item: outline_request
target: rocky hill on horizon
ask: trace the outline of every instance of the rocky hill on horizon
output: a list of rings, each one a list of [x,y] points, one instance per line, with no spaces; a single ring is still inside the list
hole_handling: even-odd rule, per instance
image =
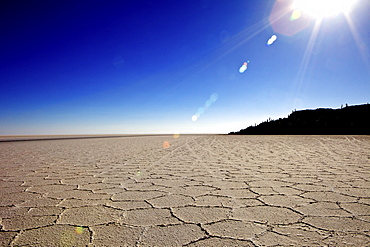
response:
[[[286,118],[280,118],[276,120],[268,120],[255,126],[250,126],[237,132],[230,132],[231,135],[370,135],[370,104],[365,104],[361,105],[348,106],[338,109],[324,108],[320,108],[312,110],[306,110],[294,111]]]

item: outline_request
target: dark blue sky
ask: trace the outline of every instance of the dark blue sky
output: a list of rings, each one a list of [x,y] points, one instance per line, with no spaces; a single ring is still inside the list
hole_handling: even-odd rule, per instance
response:
[[[170,133],[225,133],[241,129],[269,118],[285,117],[294,109],[325,107],[339,108],[341,104],[360,104],[370,102],[370,84],[369,50],[370,42],[370,5],[368,1],[360,0],[355,9],[346,17],[342,14],[322,21],[316,30],[314,20],[310,20],[306,28],[291,36],[282,35],[270,25],[269,19],[275,1],[244,0],[222,1],[199,0],[179,1],[93,1],[0,1],[0,92],[0,135],[47,134]],[[266,47],[266,42],[274,33],[279,38],[271,45]],[[248,69],[243,73],[239,73],[239,68],[248,60]]]

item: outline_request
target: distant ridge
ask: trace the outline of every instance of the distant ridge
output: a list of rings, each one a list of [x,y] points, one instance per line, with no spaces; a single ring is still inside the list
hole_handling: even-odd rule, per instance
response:
[[[321,108],[313,110],[308,110],[294,111],[286,118],[280,118],[276,120],[268,120],[255,126],[250,126],[237,132],[230,132],[231,135],[370,135],[370,104],[362,104],[364,105],[347,106],[341,109]]]

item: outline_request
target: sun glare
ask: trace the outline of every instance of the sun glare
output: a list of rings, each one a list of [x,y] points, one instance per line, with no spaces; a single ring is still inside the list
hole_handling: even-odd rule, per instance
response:
[[[351,11],[353,7],[357,0],[295,0],[293,4],[293,9],[301,11],[315,18],[320,19],[335,16],[341,13],[347,14]]]

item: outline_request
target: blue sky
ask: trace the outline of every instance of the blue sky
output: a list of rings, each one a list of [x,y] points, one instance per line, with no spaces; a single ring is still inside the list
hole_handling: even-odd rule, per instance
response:
[[[15,1],[0,1],[0,93],[0,135],[63,134],[226,133],[239,130],[270,118],[286,117],[293,110],[324,107],[338,108],[343,104],[355,105],[370,102],[370,30],[370,1],[360,0],[349,15],[341,14],[321,21],[311,18],[301,31],[289,36],[276,29],[275,25],[285,25],[288,30],[305,18],[283,22],[291,13],[273,23],[269,21],[278,2],[271,0],[199,0],[177,1],[170,0],[152,1],[99,1],[95,0],[83,1],[31,1],[19,0]],[[274,33],[278,38],[270,47],[265,44]],[[242,74],[238,69],[248,60],[248,69]]]

